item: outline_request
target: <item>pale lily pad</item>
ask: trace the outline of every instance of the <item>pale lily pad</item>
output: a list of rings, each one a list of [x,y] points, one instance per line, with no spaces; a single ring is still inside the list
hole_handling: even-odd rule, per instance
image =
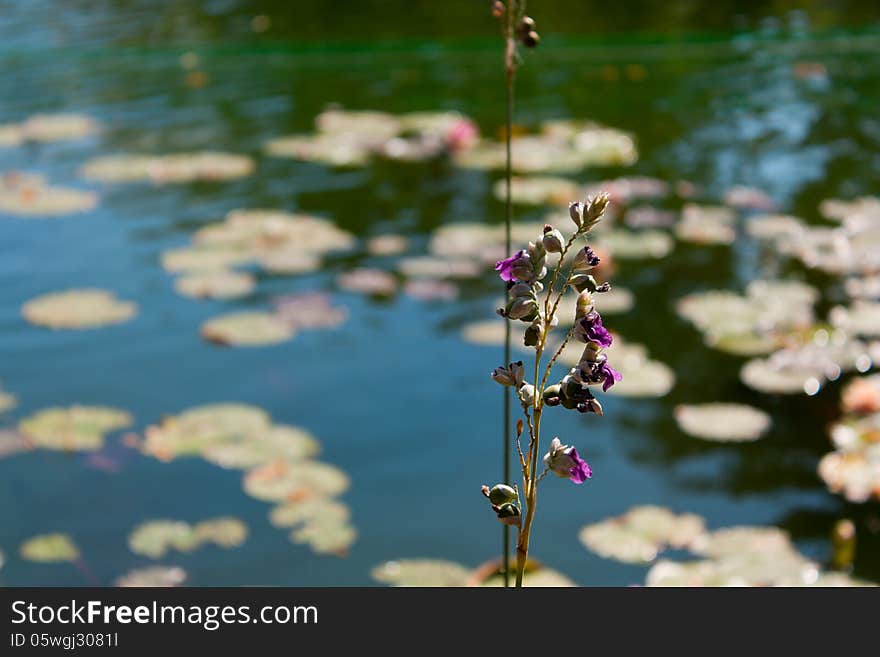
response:
[[[332,305],[331,299],[328,295],[320,293],[301,293],[276,297],[274,301],[276,315],[297,329],[325,329],[334,328],[345,322],[348,317],[348,312],[345,307]]]
[[[403,287],[405,295],[424,301],[453,301],[457,299],[459,295],[459,289],[457,285],[448,281],[426,278],[407,281]]]
[[[571,202],[583,196],[582,187],[572,180],[564,178],[545,176],[521,177],[512,177],[511,184],[511,196],[514,203],[529,205],[553,205],[566,207]],[[493,187],[494,194],[497,199],[502,200],[506,199],[506,183],[503,179],[496,182]]]
[[[15,172],[6,172],[0,179],[0,212],[13,216],[32,218],[48,218],[90,211],[97,206],[99,198],[95,192],[72,188],[50,185],[42,176],[28,175]]]
[[[240,520],[233,517],[220,517],[199,522],[192,528],[200,544],[210,543],[227,549],[241,546],[246,541],[248,534],[248,527]]]
[[[803,393],[815,387],[817,391],[821,383],[821,372],[809,365],[776,363],[772,357],[768,359],[754,359],[745,363],[740,371],[740,380],[749,387],[761,392],[781,394]]]
[[[780,251],[798,258],[808,267],[818,269],[837,275],[860,275],[877,273],[880,269],[880,232],[876,216],[856,214],[847,218],[842,226],[834,228],[810,226],[792,238],[781,239],[776,243]]]
[[[681,220],[676,226],[676,234],[679,239],[700,244],[732,244],[736,237],[735,226],[736,214],[728,208],[721,206],[702,206],[694,204],[687,204],[683,209]]]
[[[117,578],[116,587],[177,587],[183,585],[187,578],[186,571],[180,567],[164,566],[150,566],[142,568],[135,569]]]
[[[654,560],[660,551],[668,547],[679,549],[691,548],[705,540],[706,530],[703,519],[693,514],[684,514],[678,515],[667,509],[655,506],[638,506],[632,508],[624,515],[584,527],[579,534],[580,540],[587,548],[601,556],[628,563],[648,563]]]
[[[105,434],[130,426],[133,420],[129,413],[113,408],[75,405],[63,408],[59,407],[42,410],[21,421],[18,426],[19,431],[37,447],[65,451],[94,451],[103,447]]]
[[[627,226],[634,229],[655,228],[670,228],[674,226],[678,215],[674,212],[649,206],[642,205],[627,209],[624,220]]]
[[[8,411],[16,407],[18,403],[17,398],[13,395],[4,391],[0,387],[0,414]]]
[[[0,124],[0,148],[6,148],[20,146],[24,141],[24,137],[22,129],[19,124]]]
[[[122,323],[134,317],[137,312],[137,305],[131,302],[118,300],[112,292],[96,289],[72,289],[67,291],[46,294],[35,298],[22,305],[22,314],[27,321],[35,325],[56,329],[90,329]]]
[[[586,189],[584,195],[588,197],[597,195],[601,193],[607,193],[613,205],[627,205],[636,200],[652,200],[662,198],[670,194],[670,187],[667,182],[659,179],[642,176],[631,176],[612,179],[590,184]]]
[[[161,265],[168,273],[205,273],[224,272],[235,266],[247,263],[254,259],[253,255],[244,250],[228,247],[186,247],[167,250],[161,254]]]
[[[597,239],[597,243],[603,248],[610,252],[613,257],[621,259],[662,259],[670,253],[673,247],[673,239],[664,232],[653,230],[634,231],[617,229],[613,229],[602,233]]]
[[[776,206],[775,201],[765,192],[759,189],[742,186],[735,186],[727,191],[724,196],[724,203],[728,205],[736,208],[766,211],[772,211]]]
[[[880,499],[880,412],[874,412],[868,415],[850,415],[831,427],[831,437],[836,450],[824,456],[820,462],[818,472],[830,491],[842,495],[851,502],[862,503],[872,499]]]
[[[88,179],[110,183],[149,181],[155,184],[184,183],[199,181],[219,182],[251,176],[256,167],[254,160],[248,156],[219,152],[206,151],[157,156],[123,155],[100,156],[86,162],[81,171],[82,175]]]
[[[237,445],[252,441],[256,436],[258,441],[273,428],[268,413],[257,407],[244,404],[226,403],[195,407],[175,416],[166,417],[159,426],[149,426],[145,433],[144,452],[163,460],[169,460],[178,456],[197,455],[201,454],[210,447],[228,445]]]
[[[783,239],[794,240],[804,230],[805,224],[800,218],[787,215],[762,215],[752,217],[747,220],[746,227],[747,234],[757,239],[769,241],[775,241]]]
[[[469,259],[459,258],[443,258],[428,256],[415,256],[401,259],[398,263],[398,269],[401,273],[410,278],[450,279],[471,278],[479,276],[485,272],[484,267],[479,263]]]
[[[322,133],[339,134],[359,134],[379,141],[387,139],[397,135],[401,131],[402,127],[399,119],[393,115],[385,112],[369,110],[347,110],[335,108],[331,108],[320,113],[315,120],[316,129]]]
[[[343,290],[375,296],[391,296],[397,291],[397,280],[393,275],[383,270],[366,268],[357,268],[352,270],[338,274],[336,278],[336,284]]]
[[[44,143],[71,140],[85,137],[95,133],[98,127],[95,121],[86,115],[67,113],[60,114],[38,114],[30,117],[20,126],[25,140]]]
[[[451,561],[424,559],[402,559],[400,560],[388,561],[372,569],[371,575],[376,581],[396,586],[411,587],[462,587],[467,586],[471,573],[470,569]]]
[[[293,275],[314,272],[320,269],[321,261],[319,257],[296,248],[269,249],[259,254],[257,262],[266,272],[282,275]]]
[[[161,558],[173,549],[182,552],[191,552],[198,548],[199,541],[192,528],[187,522],[170,520],[151,520],[143,523],[133,530],[128,539],[129,549],[136,554],[155,559]]]
[[[21,558],[30,561],[45,563],[74,562],[80,558],[79,550],[69,535],[61,533],[51,533],[31,537],[20,546],[19,551]]]
[[[285,503],[273,508],[269,516],[270,521],[273,526],[281,528],[289,528],[315,521],[332,521],[338,523],[346,523],[350,517],[350,510],[346,505],[336,500],[320,497],[294,502]]]
[[[206,321],[201,328],[201,335],[207,341],[224,346],[258,347],[279,344],[287,341],[294,337],[296,329],[279,316],[269,313],[252,311],[254,312],[240,312],[225,314]]]
[[[306,523],[302,526],[291,531],[289,536],[291,541],[296,544],[308,544],[316,554],[332,554],[343,557],[357,538],[357,530],[348,523],[325,519],[321,519]]]
[[[743,404],[725,403],[712,403],[696,405],[681,404],[675,407],[674,416],[680,428],[689,435],[707,440],[718,442],[747,442],[757,440],[769,429],[771,422],[770,416],[758,409]]]
[[[375,256],[390,256],[399,255],[407,251],[409,247],[409,242],[408,238],[402,235],[392,234],[385,234],[372,237],[367,240],[366,246],[369,254]]]
[[[471,323],[465,326],[462,331],[462,339],[469,343],[485,346],[496,346],[504,344],[505,334],[505,320],[498,318],[492,320],[488,320]],[[522,350],[528,349],[523,346],[524,328],[518,323],[510,322],[511,334],[511,344],[516,348]]]
[[[821,202],[819,208],[820,213],[827,218],[842,222],[848,217],[855,215],[861,215],[880,216],[880,198],[865,196],[850,201],[838,199],[827,199]]]
[[[224,468],[248,469],[268,462],[280,460],[290,462],[305,460],[318,454],[320,446],[316,439],[304,430],[291,426],[275,425],[269,428],[230,440],[207,445],[201,453],[207,461]]]
[[[854,299],[873,300],[880,300],[880,275],[870,275],[872,276],[852,277],[847,279],[845,283],[846,292],[849,297]]]
[[[626,166],[634,164],[638,158],[638,152],[633,138],[630,134],[589,121],[577,120],[551,120],[542,124],[542,133],[548,137],[567,140],[571,145],[583,158],[583,166]]]
[[[832,324],[852,334],[870,338],[880,337],[880,302],[856,301],[848,307],[838,306],[831,310],[829,317]]]
[[[341,134],[321,134],[317,135],[293,135],[276,138],[266,142],[265,149],[267,156],[282,157],[325,164],[330,166],[347,167],[363,166],[368,163],[373,149],[378,146],[372,139],[365,139],[357,135]]]
[[[247,273],[218,269],[220,270],[196,272],[180,277],[175,283],[175,288],[178,293],[189,297],[207,299],[226,299],[242,297],[251,293],[256,285],[254,276]]]
[[[248,471],[244,478],[243,485],[245,493],[257,499],[279,503],[284,502],[295,502],[316,497],[333,497],[344,493],[350,485],[349,477],[341,470],[332,465],[316,462],[272,462]]]

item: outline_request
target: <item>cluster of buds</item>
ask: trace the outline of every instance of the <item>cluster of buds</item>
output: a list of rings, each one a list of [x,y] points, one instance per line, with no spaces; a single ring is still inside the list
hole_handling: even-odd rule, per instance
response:
[[[494,370],[491,375],[496,382],[507,387],[513,387],[517,392],[520,401],[525,408],[534,405],[535,397],[535,387],[524,380],[524,367],[522,361],[518,361],[503,367],[499,367]]]
[[[523,16],[516,27],[516,36],[525,47],[530,48],[536,47],[540,41],[540,37],[536,30],[535,20],[528,16]]]
[[[481,489],[482,493],[489,501],[492,509],[501,523],[506,525],[519,526],[521,519],[521,515],[518,492],[516,488],[505,484],[497,484],[491,488],[483,484]]]

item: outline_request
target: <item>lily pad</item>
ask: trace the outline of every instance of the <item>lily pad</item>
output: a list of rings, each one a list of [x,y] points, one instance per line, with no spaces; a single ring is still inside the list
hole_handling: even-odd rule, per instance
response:
[[[273,508],[269,516],[270,521],[273,526],[281,528],[289,528],[315,521],[332,521],[338,523],[346,523],[350,517],[350,510],[346,505],[336,500],[319,497],[295,502],[284,503]]]
[[[98,289],[72,289],[64,291],[46,294],[35,298],[25,303],[22,308],[22,314],[27,321],[35,325],[56,329],[90,329],[122,323],[134,317],[137,312],[137,305],[131,302],[118,300],[112,292]]]
[[[367,250],[370,255],[383,257],[399,255],[407,251],[409,247],[409,242],[408,238],[402,235],[392,234],[376,235],[366,241]]]
[[[518,176],[511,179],[511,196],[514,203],[529,205],[551,205],[567,207],[570,202],[583,196],[583,189],[573,180],[559,177],[541,176],[524,177]],[[506,184],[505,180],[498,180],[493,187],[494,194],[497,199],[502,200],[506,199]]]
[[[693,514],[684,514],[678,515],[663,507],[651,506],[636,506],[622,516],[610,519],[582,528],[579,534],[580,540],[587,548],[603,557],[615,559],[627,563],[651,563],[664,548],[685,549],[692,548],[705,539],[706,529],[703,519]]]
[[[280,137],[267,141],[264,147],[267,155],[320,163],[330,166],[349,167],[366,166],[374,148],[378,146],[372,139],[365,139],[357,135],[341,134],[321,134],[319,135],[295,135]]]
[[[257,499],[279,503],[300,501],[317,497],[333,497],[344,493],[350,485],[349,477],[341,470],[332,465],[316,462],[271,462],[248,471],[244,478],[243,485],[245,493]]]
[[[79,550],[69,535],[62,533],[51,533],[32,537],[24,542],[20,547],[19,551],[21,558],[30,561],[45,563],[74,562],[80,558]]]
[[[216,442],[205,447],[201,453],[207,461],[224,468],[248,469],[268,462],[277,461],[295,462],[307,459],[319,454],[320,446],[316,439],[305,431],[296,427],[283,425],[275,425],[269,428],[247,435],[221,442]]]
[[[852,200],[830,199],[826,199],[820,203],[819,210],[824,217],[842,222],[848,217],[855,215],[861,215],[880,216],[880,198],[867,196],[863,196]]]
[[[844,387],[841,393],[841,408],[844,413],[853,414],[870,414],[880,412],[880,373],[869,376],[855,378]]]
[[[411,587],[462,587],[467,586],[471,571],[462,565],[450,561],[427,559],[400,559],[386,562],[372,569],[371,575],[376,581],[396,586]]]
[[[746,209],[765,211],[772,211],[776,206],[775,201],[765,192],[759,189],[743,186],[735,186],[727,191],[724,196],[724,203],[732,207]]]
[[[674,414],[680,428],[687,434],[695,437],[717,442],[747,442],[759,439],[769,428],[771,423],[770,416],[760,410],[743,404],[725,403],[709,403],[711,404],[691,405],[683,404],[676,406]]]
[[[0,459],[4,458],[28,451],[33,448],[28,439],[20,433],[14,430],[0,429]]]
[[[343,290],[375,296],[391,296],[397,291],[397,280],[393,275],[383,270],[366,268],[357,268],[349,271],[340,273],[336,278],[336,284]]]
[[[206,544],[213,544],[226,548],[238,547],[245,542],[248,533],[247,528],[241,521],[235,518],[222,517],[203,521],[193,525],[182,521],[170,520],[153,520],[142,523],[129,536],[129,548],[136,554],[155,559],[161,558],[173,550],[186,553],[195,551]]]
[[[457,299],[460,292],[458,286],[448,281],[426,278],[406,281],[403,288],[406,295],[424,301],[453,301]]]
[[[233,517],[220,517],[199,522],[194,526],[193,530],[200,544],[210,543],[227,549],[241,546],[246,541],[248,534],[248,527],[240,520]]]
[[[187,574],[185,570],[179,567],[165,566],[150,566],[142,568],[135,569],[117,578],[116,587],[177,587],[183,585],[187,578]]]
[[[71,140],[85,137],[95,133],[98,129],[97,122],[85,115],[69,113],[59,114],[37,114],[30,117],[20,126],[25,140],[44,143]]]
[[[13,395],[4,391],[0,387],[0,414],[8,411],[16,407],[18,403],[17,398]]]
[[[786,239],[791,240],[797,239],[805,227],[804,221],[797,217],[786,215],[761,215],[748,218],[746,225],[746,231],[749,236],[761,240],[774,241]]]
[[[602,233],[597,239],[598,244],[609,252],[613,257],[621,259],[661,259],[667,256],[673,249],[673,239],[664,232],[653,230],[634,231],[618,229],[614,229]]]
[[[249,262],[253,259],[252,254],[240,249],[228,247],[183,247],[164,251],[161,255],[161,263],[164,270],[170,273],[207,274],[218,272],[226,272],[229,268]]]
[[[404,275],[410,278],[449,279],[471,278],[479,276],[485,272],[484,267],[479,263],[469,259],[459,258],[443,258],[428,256],[415,256],[401,259],[398,263],[398,269]]]
[[[343,522],[338,522],[331,519],[322,519],[309,522],[291,531],[289,536],[291,541],[296,544],[308,544],[316,554],[332,554],[343,557],[357,538],[357,530],[350,524]]]
[[[256,166],[254,160],[248,156],[219,152],[204,151],[206,152],[181,153],[159,156],[125,155],[100,156],[85,163],[81,170],[82,175],[88,179],[108,183],[134,182],[149,181],[155,184],[186,183],[197,181],[217,182],[231,180],[250,176],[255,170]]]
[[[856,301],[848,307],[838,306],[832,309],[829,315],[829,319],[833,325],[839,327],[852,334],[870,338],[880,337],[880,302]]]
[[[287,341],[294,337],[296,329],[279,316],[269,313],[252,311],[254,312],[239,312],[222,315],[206,321],[201,328],[201,335],[207,341],[224,346],[258,347],[279,344]]]
[[[227,299],[245,296],[251,293],[257,284],[252,274],[219,269],[220,270],[196,272],[180,277],[175,283],[175,288],[178,293],[189,297],[207,299]]]
[[[735,226],[736,214],[728,208],[721,206],[702,206],[690,203],[684,206],[680,222],[676,226],[676,234],[679,239],[700,244],[732,244],[736,237]]]
[[[41,176],[20,174],[15,172],[8,172],[0,177],[0,212],[13,216],[29,218],[48,218],[90,211],[98,205],[99,197],[95,192],[71,188],[51,185]]]
[[[133,420],[130,414],[124,411],[107,407],[85,406],[74,405],[70,407],[59,407],[42,410],[21,421],[18,426],[19,431],[37,447],[48,449],[68,451],[94,451],[103,447],[105,434],[130,426]]]
[[[332,305],[331,299],[328,295],[320,293],[301,293],[276,297],[274,301],[275,314],[289,324],[297,329],[323,329],[334,328],[345,322],[348,317],[348,312],[345,307]]]

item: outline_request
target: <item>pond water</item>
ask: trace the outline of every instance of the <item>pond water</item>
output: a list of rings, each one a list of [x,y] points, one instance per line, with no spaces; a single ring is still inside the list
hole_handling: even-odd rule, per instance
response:
[[[40,449],[0,459],[0,582],[7,585],[111,583],[124,572],[152,562],[129,551],[126,538],[137,525],[153,517],[196,521],[228,514],[243,519],[251,533],[242,547],[169,554],[160,563],[183,566],[193,585],[370,585],[370,568],[388,559],[431,556],[476,566],[497,554],[500,531],[478,490],[499,475],[501,395],[486,373],[501,362],[501,348],[465,343],[462,326],[492,317],[500,283],[492,273],[464,282],[457,302],[427,303],[402,295],[380,301],[339,289],[335,276],[358,266],[391,269],[393,260],[370,256],[360,241],[352,252],[327,258],[321,271],[294,276],[259,275],[255,292],[239,300],[199,300],[179,296],[159,261],[163,250],[188,245],[192,232],[237,208],[274,208],[320,215],[360,238],[391,232],[410,235],[412,254],[425,253],[432,230],[452,222],[502,222],[504,206],[491,193],[498,175],[435,163],[374,162],[365,167],[340,169],[264,155],[262,145],[273,136],[312,131],[314,118],[329,104],[394,112],[454,109],[473,118],[484,135],[496,135],[504,112],[499,45],[492,20],[478,3],[333,2],[292,10],[234,0],[204,3],[5,3],[0,30],[0,125],[41,112],[77,112],[99,121],[101,133],[81,140],[0,149],[0,169],[44,173],[53,183],[99,191],[101,203],[91,212],[42,222],[0,217],[0,381],[21,403],[0,418],[7,429],[39,409],[76,403],[114,406],[131,412],[136,432],[195,405],[235,400],[263,407],[275,421],[305,428],[322,443],[322,459],[348,472],[352,488],[343,496],[359,536],[346,557],[317,555],[268,522],[269,505],[242,493],[241,474],[192,457],[163,462],[125,446],[120,432],[112,433],[103,452],[114,468],[97,467],[89,456]],[[579,183],[633,175],[692,181],[710,201],[738,184],[766,191],[781,211],[818,223],[821,199],[877,193],[880,138],[880,25],[865,2],[812,13],[733,15],[723,4],[702,16],[686,3],[638,3],[645,15],[593,16],[592,2],[568,17],[563,4],[532,2],[544,41],[520,69],[516,123],[531,127],[554,118],[589,118],[636,135],[640,158],[632,167],[584,169]],[[741,385],[737,373],[744,359],[708,349],[695,329],[675,314],[675,301],[695,289],[741,289],[752,279],[782,274],[814,284],[824,292],[820,310],[836,299],[835,281],[763,252],[749,239],[728,247],[678,243],[664,260],[619,260],[612,281],[636,294],[636,310],[605,319],[614,330],[675,370],[676,386],[660,400],[604,396],[605,417],[553,414],[548,430],[577,445],[593,466],[594,478],[578,490],[559,480],[543,487],[533,552],[540,560],[584,586],[642,583],[646,569],[605,560],[583,549],[577,529],[646,502],[702,515],[711,528],[768,523],[789,530],[801,551],[821,561],[828,558],[830,528],[841,517],[854,518],[861,534],[855,574],[880,581],[877,507],[853,505],[827,491],[815,468],[830,447],[826,427],[837,415],[839,384],[830,385],[814,397],[763,395]],[[348,309],[348,320],[336,329],[303,332],[287,343],[261,348],[222,348],[200,340],[201,322],[226,311],[267,309],[277,294],[322,290]],[[216,149],[253,156],[256,174],[222,183],[104,185],[83,180],[77,171],[86,159],[105,154],[172,152]],[[87,331],[51,331],[26,323],[20,306],[39,294],[73,287],[100,287],[139,304],[138,315],[128,323]],[[674,420],[675,405],[717,401],[746,402],[772,415],[772,430],[756,443],[720,445],[685,436]],[[76,541],[88,570],[22,560],[17,547],[34,534],[65,531]],[[540,221],[547,209],[516,206],[516,219]],[[252,30],[254,15],[269,15],[272,25],[262,34]],[[182,54],[196,53],[198,78],[180,64]]]

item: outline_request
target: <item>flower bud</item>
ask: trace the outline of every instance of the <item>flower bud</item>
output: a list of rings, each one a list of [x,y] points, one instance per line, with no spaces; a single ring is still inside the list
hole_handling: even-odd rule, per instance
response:
[[[579,292],[586,290],[593,292],[599,291],[599,287],[594,277],[588,274],[576,274],[570,278],[570,285]]]
[[[518,497],[515,489],[505,484],[497,484],[489,490],[488,497],[492,505],[501,507],[504,504],[517,501]]]
[[[524,346],[537,346],[541,339],[543,334],[543,327],[541,322],[537,321],[529,325],[526,329],[524,337]]]
[[[522,40],[523,45],[528,48],[535,48],[540,42],[540,38],[539,34],[535,31],[531,31],[523,37]]]
[[[508,293],[511,298],[520,297],[526,297],[532,295],[532,287],[529,283],[520,282],[513,285],[508,291]]]
[[[578,295],[576,303],[576,319],[581,319],[594,309],[594,305],[592,295],[589,290],[584,290]]]
[[[545,227],[542,239],[542,243],[547,252],[552,253],[561,253],[564,246],[564,237],[560,231],[547,225]]]
[[[576,255],[572,264],[572,272],[580,274],[586,273],[588,272],[600,263],[600,258],[598,257],[590,246],[584,246]]]
[[[512,319],[531,319],[536,314],[538,309],[537,303],[532,297],[515,297],[508,305],[506,309],[506,316]]]
[[[544,403],[549,406],[556,406],[560,404],[561,400],[561,386],[558,384],[554,384],[546,387],[542,396]]]
[[[535,402],[535,387],[531,384],[524,384],[519,389],[518,393],[521,403],[525,406],[533,406]]]
[[[601,193],[588,201],[588,206],[584,213],[584,220],[585,228],[588,229],[597,223],[606,209],[609,203],[609,197],[607,193]]]
[[[573,202],[569,204],[569,211],[570,217],[577,227],[580,229],[583,222],[583,214],[584,208],[583,203],[579,202]]]
[[[518,361],[507,365],[509,366],[495,368],[491,374],[492,379],[502,385],[519,388],[523,384],[525,371],[522,361]]]
[[[512,503],[507,503],[498,507],[496,511],[499,521],[506,525],[519,526],[521,515],[518,506]]]

